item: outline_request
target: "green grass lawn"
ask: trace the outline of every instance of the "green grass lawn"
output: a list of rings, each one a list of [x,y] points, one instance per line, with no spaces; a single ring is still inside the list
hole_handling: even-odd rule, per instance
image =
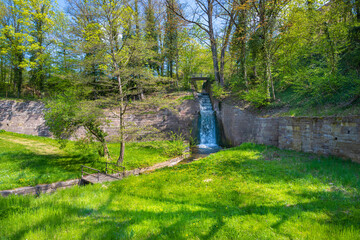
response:
[[[23,186],[31,186],[43,183],[48,183],[81,177],[81,164],[98,168],[105,165],[99,163],[105,160],[99,158],[95,148],[82,149],[74,142],[69,142],[66,148],[60,149],[59,143],[53,139],[6,132],[0,132],[0,190],[17,188]],[[128,169],[150,166],[156,163],[165,161],[177,154],[176,149],[179,143],[166,141],[157,141],[159,142],[128,143],[126,147],[126,152],[124,162],[124,166]],[[109,143],[109,149],[115,162],[119,154],[119,143]]]
[[[0,199],[0,239],[227,239],[360,239],[360,165],[331,157],[325,157],[251,144],[243,144],[242,146],[219,152],[199,161],[160,170],[148,175],[133,176],[117,182],[60,190],[52,194],[38,197],[28,196],[13,196]]]

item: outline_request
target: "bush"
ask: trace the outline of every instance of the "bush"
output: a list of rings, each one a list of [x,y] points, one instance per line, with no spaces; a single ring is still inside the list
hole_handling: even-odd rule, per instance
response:
[[[262,89],[255,88],[250,90],[246,93],[243,96],[244,100],[245,100],[252,103],[255,107],[260,107],[265,106],[269,104],[269,100],[268,102],[266,91],[265,91]]]
[[[169,147],[165,149],[164,148],[164,153],[166,156],[173,157],[177,156],[182,155],[186,148],[186,146],[184,143],[185,138],[181,135],[183,134],[178,134],[171,132],[171,141],[169,141]]]
[[[224,91],[226,90],[218,83],[216,82],[211,85],[211,87],[213,96],[218,99],[223,99],[229,95],[229,92]]]

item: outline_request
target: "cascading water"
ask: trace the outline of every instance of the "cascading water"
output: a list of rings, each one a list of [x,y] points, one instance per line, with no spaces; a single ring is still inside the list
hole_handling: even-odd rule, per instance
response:
[[[215,113],[212,106],[209,95],[207,94],[199,94],[200,106],[200,144],[198,147],[201,149],[209,149],[218,150],[219,148],[218,143],[217,145],[216,128],[216,124]]]
[[[186,163],[191,162],[197,159],[203,158],[207,156],[212,153],[218,152],[221,148],[217,142],[216,131],[217,133],[216,126],[216,122],[215,113],[212,106],[209,95],[203,93],[198,95],[200,104],[200,108],[199,133],[200,137],[199,141],[200,143],[197,147],[192,147],[191,151],[192,153],[190,157],[182,161],[182,163]]]

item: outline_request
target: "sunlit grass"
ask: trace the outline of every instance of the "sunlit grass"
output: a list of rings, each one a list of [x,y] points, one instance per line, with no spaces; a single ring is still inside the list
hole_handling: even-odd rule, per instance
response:
[[[16,196],[0,199],[0,236],[6,239],[195,239],[360,239],[360,194],[359,165],[336,158],[319,156],[291,151],[284,151],[276,148],[243,143],[240,147],[225,150],[193,163],[160,170],[148,175],[135,176],[116,182],[62,190],[50,195],[20,197]]]
[[[77,144],[70,141],[65,149],[60,149],[60,145],[56,140],[48,138],[31,136],[6,132],[0,133],[0,190],[17,188],[23,186],[31,186],[43,183],[50,183],[80,177],[81,164],[99,168],[105,166],[101,162],[106,161],[98,156],[97,150],[94,146],[89,148],[83,149]],[[126,151],[124,165],[127,169],[131,169],[150,166],[156,163],[165,161],[172,157],[170,150],[176,146],[175,142],[161,141],[156,142],[130,143],[126,144]],[[119,143],[110,143],[109,148],[114,164],[119,154]]]

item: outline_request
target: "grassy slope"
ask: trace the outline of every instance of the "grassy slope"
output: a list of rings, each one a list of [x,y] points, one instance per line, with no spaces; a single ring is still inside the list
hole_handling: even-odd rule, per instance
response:
[[[280,99],[280,102],[275,102],[265,109],[269,111],[271,115],[276,116],[343,116],[360,115],[360,102],[356,101],[352,104],[346,105],[349,103],[341,101],[340,96],[334,96],[326,103],[319,102],[315,99],[311,99],[310,97],[299,96],[290,89],[279,93],[277,97]]]
[[[151,174],[128,178],[118,182],[61,190],[51,195],[43,195],[37,198],[29,196],[25,197],[14,196],[0,199],[0,235],[5,239],[148,239],[360,239],[360,184],[359,175],[360,165],[333,158],[319,157],[315,155],[279,150],[275,148],[243,143],[242,146],[217,153],[197,162],[157,171]]]
[[[338,98],[338,96],[334,96],[327,102],[322,102],[310,96],[301,96],[297,94],[290,88],[277,94],[277,100],[264,107],[257,108],[249,103],[239,98],[237,94],[233,94],[225,98],[225,102],[232,105],[238,106],[240,109],[247,110],[256,115],[264,117],[279,117],[288,116],[299,117],[306,116],[313,117],[336,116],[347,116],[360,115],[360,99],[349,104],[349,101],[345,102]]]
[[[16,188],[16,187],[34,185],[42,183],[48,183],[80,177],[80,165],[84,164],[89,166],[100,167],[98,156],[95,149],[88,149],[85,151],[80,151],[79,146],[70,141],[68,145],[65,149],[60,149],[57,141],[49,138],[31,136],[7,132],[0,134],[0,190]],[[165,154],[174,147],[173,143],[165,141],[157,142],[133,143],[127,144],[124,165],[127,169],[149,166],[159,162],[165,161],[171,157]],[[109,149],[114,159],[119,154],[119,143],[109,143]]]

